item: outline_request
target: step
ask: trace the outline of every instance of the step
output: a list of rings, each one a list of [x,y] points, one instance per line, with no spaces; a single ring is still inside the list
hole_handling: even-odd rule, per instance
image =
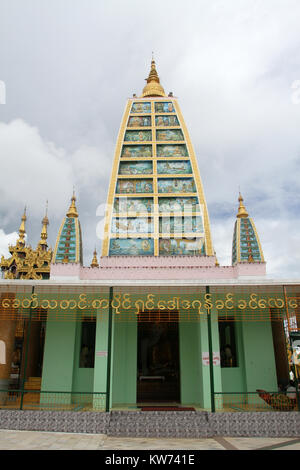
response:
[[[188,411],[112,411],[110,415],[110,419],[108,431],[108,435],[112,436],[129,437],[208,437],[210,433],[210,428],[206,412]]]

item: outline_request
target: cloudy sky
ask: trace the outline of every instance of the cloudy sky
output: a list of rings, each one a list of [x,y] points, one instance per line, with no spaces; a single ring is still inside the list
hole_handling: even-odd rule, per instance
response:
[[[49,243],[54,246],[58,228],[67,210],[74,185],[84,238],[84,264],[89,265],[95,245],[100,254],[101,241],[97,236],[97,226],[101,220],[101,205],[105,202],[116,140],[126,100],[134,93],[140,94],[148,74],[153,50],[162,85],[166,92],[172,91],[179,101],[196,152],[208,206],[214,245],[220,265],[230,265],[232,236],[240,189],[250,216],[254,218],[267,262],[267,271],[270,278],[300,279],[300,36],[299,30],[300,0],[153,0],[149,2],[141,0],[0,0],[0,85],[5,84],[5,103],[0,91],[0,254],[8,255],[7,245],[15,239],[23,209],[27,206],[27,241],[34,247],[38,241],[47,199],[49,203]]]

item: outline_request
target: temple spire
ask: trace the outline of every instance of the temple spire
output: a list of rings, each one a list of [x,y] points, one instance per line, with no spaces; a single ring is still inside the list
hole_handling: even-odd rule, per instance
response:
[[[82,254],[82,241],[81,228],[79,220],[79,217],[75,203],[76,199],[74,189],[71,200],[71,204],[67,213],[62,222],[57,237],[53,257],[53,263],[77,263],[82,264],[83,257]]]
[[[46,210],[44,218],[42,220],[42,225],[41,238],[39,242],[38,246],[44,249],[47,249],[48,246],[47,241],[48,234],[47,233],[47,227],[49,224],[49,220],[47,215],[48,213],[48,202],[47,200],[46,206]]]
[[[99,264],[97,258],[97,254],[96,247],[93,254],[93,258],[90,266],[93,268],[99,267]]]
[[[241,193],[239,193],[239,199],[238,197],[239,205],[239,210],[238,208],[237,218],[247,218],[248,216],[248,214],[245,207],[243,203],[243,199],[241,195]]]
[[[22,246],[26,245],[25,244],[25,236],[26,232],[25,227],[25,223],[27,219],[26,214],[26,206],[25,206],[23,215],[21,219],[21,224],[19,230],[19,237],[17,241],[17,245]]]
[[[239,195],[239,206],[234,228],[232,250],[232,265],[239,263],[245,263],[264,262],[264,257],[262,249],[255,225],[253,219],[249,217],[248,213],[243,203],[243,199],[240,192]]]
[[[146,79],[147,83],[143,90],[142,97],[159,96],[163,97],[166,96],[163,87],[161,86],[159,77],[156,69],[156,65],[154,60],[153,57],[153,52],[152,54],[151,69],[148,78]]]
[[[76,199],[74,190],[73,189],[73,194],[71,200],[71,204],[67,213],[67,217],[73,217],[78,218],[78,214],[77,209],[75,203]]]

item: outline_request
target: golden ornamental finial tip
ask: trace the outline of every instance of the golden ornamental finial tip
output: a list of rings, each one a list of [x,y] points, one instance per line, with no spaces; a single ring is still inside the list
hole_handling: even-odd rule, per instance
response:
[[[142,97],[153,96],[162,96],[162,97],[166,96],[163,87],[161,86],[159,77],[156,69],[156,65],[153,57],[153,53],[152,52],[151,69],[148,78],[146,79],[147,83],[144,88],[143,90]]]
[[[238,197],[239,205],[239,210],[238,208],[237,218],[247,218],[248,216],[247,210],[246,209],[243,203],[243,198],[240,192],[239,193],[239,199]]]
[[[96,246],[93,254],[93,258],[90,266],[93,268],[98,267],[99,267],[99,264],[97,259],[97,255]]]
[[[78,217],[78,214],[77,209],[75,205],[76,198],[75,196],[75,192],[73,189],[73,194],[71,198],[71,204],[68,211],[67,216],[68,217]]]

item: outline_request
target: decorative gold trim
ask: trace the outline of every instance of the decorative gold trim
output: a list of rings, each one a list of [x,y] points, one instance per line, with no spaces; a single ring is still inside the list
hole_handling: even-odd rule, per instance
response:
[[[260,241],[255,224],[252,218],[249,218],[249,219],[251,223],[256,237],[260,252],[261,257],[261,261],[264,262],[265,262],[264,256]]]
[[[52,261],[52,263],[55,263],[55,261],[57,253],[59,242],[61,235],[62,230],[64,226],[66,219],[66,217],[64,217],[61,224],[57,237],[54,251]]]

